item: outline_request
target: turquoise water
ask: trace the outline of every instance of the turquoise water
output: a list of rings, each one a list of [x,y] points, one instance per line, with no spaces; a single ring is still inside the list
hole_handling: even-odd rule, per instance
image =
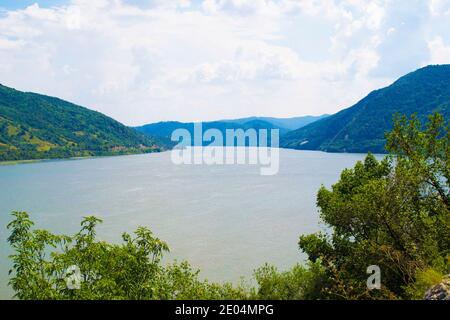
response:
[[[298,236],[303,233],[312,233],[324,227],[319,224],[319,217],[315,203],[315,194],[322,183],[329,186],[337,180],[341,171],[365,156],[360,154],[338,154],[280,149],[280,169],[277,175],[261,177],[258,165],[176,165],[171,162],[170,152],[155,154],[44,162],[0,167],[0,298],[10,298],[12,294],[7,285],[10,250],[6,241],[7,235],[6,225],[10,219],[10,211],[17,210],[29,212],[37,227],[48,229],[56,233],[72,233],[78,230],[82,216],[95,215],[104,219],[98,233],[100,239],[118,242],[123,231],[131,231],[141,225],[150,227],[156,235],[167,242],[171,249],[169,259],[187,259],[194,266],[202,270],[201,276],[217,281],[238,281],[241,276],[249,277],[255,268],[267,262],[284,269],[304,259],[297,246]]]

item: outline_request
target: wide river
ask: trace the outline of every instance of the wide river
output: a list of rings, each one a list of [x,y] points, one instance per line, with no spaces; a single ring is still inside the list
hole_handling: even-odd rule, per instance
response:
[[[266,262],[273,264],[283,270],[296,263],[306,261],[297,246],[299,235],[310,233],[323,229],[315,203],[317,191],[321,184],[328,186],[336,182],[343,168],[352,167],[357,160],[363,159],[363,154],[338,154],[280,149],[280,165],[278,174],[270,176],[261,176],[259,165],[176,165],[171,160],[170,152],[140,155],[44,162],[6,166],[0,166],[0,298],[10,298],[13,292],[7,287],[9,263],[8,256],[11,252],[6,240],[8,236],[6,226],[11,218],[10,213],[14,210],[29,212],[37,227],[48,229],[55,233],[72,233],[78,230],[82,216],[95,215],[105,220],[98,228],[98,237],[104,240],[118,242],[122,232],[134,230],[137,226],[148,226],[160,238],[168,242],[171,249],[168,259],[187,260],[195,267],[201,269],[201,276],[216,281],[238,281],[242,275],[249,279],[254,269]]]

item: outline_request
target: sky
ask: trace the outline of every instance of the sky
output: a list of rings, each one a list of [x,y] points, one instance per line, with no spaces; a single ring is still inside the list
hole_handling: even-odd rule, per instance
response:
[[[373,90],[388,85],[401,76],[426,65],[450,63],[450,0],[278,0],[53,0],[41,1],[0,0],[0,83],[24,91],[31,91],[59,97],[104,113],[128,125],[137,125],[166,120],[203,121],[253,116],[293,117],[291,116],[330,114],[352,105]]]

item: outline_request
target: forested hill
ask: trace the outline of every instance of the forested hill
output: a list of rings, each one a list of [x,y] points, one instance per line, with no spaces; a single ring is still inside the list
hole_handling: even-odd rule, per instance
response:
[[[202,130],[215,129],[220,131],[225,138],[226,134],[226,130],[231,129],[235,130],[240,129],[246,130],[251,129],[259,130],[260,129],[268,129],[266,130],[278,129],[281,136],[291,131],[323,118],[327,117],[327,115],[323,115],[319,116],[305,116],[289,118],[255,117],[221,120],[216,121],[202,122]],[[166,141],[170,146],[170,138],[173,131],[177,129],[187,129],[193,137],[194,127],[194,123],[192,122],[167,121],[143,125],[135,129],[147,135],[160,139],[162,141]],[[205,142],[206,146],[211,142]]]
[[[144,135],[98,112],[56,98],[38,94],[22,92],[0,85],[0,161],[11,160],[60,158],[90,156],[110,155],[158,151],[159,147],[152,138]]]
[[[281,140],[281,147],[309,150],[320,150],[332,152],[384,152],[385,139],[384,133],[392,129],[392,120],[395,113],[406,115],[417,113],[418,117],[422,120],[435,111],[442,113],[446,119],[450,119],[450,65],[437,65],[435,66],[428,66],[404,76],[388,87],[374,91],[355,105],[328,117],[286,134]]]

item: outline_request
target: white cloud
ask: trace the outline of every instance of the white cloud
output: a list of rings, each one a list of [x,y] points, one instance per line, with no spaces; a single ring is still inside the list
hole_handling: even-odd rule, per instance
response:
[[[295,79],[301,67],[301,65],[295,52],[287,48],[265,45],[257,45],[251,46],[244,44],[237,48],[235,54],[231,59],[218,61],[213,63],[203,63],[194,67],[189,80],[204,82],[220,82],[249,81],[271,79],[286,80]]]
[[[280,13],[281,6],[274,1],[262,0],[206,0],[201,4],[206,13],[215,14],[220,11],[224,11],[230,13],[242,15],[254,14],[275,15]]]
[[[430,11],[433,16],[450,15],[450,1],[448,0],[430,0],[429,5],[429,7]]]
[[[19,49],[24,45],[24,41],[20,40],[14,40],[4,39],[0,38],[0,50],[10,50]]]
[[[398,58],[405,60],[402,71],[412,71],[429,58],[434,63],[448,62],[449,36],[439,27],[446,22],[444,1],[429,1],[428,10],[412,10],[410,4],[402,5],[392,0],[326,0],[230,0],[178,1],[147,0],[143,6],[132,5],[124,0],[73,0],[66,6],[43,8],[36,4],[22,10],[10,11],[0,16],[0,82],[21,89],[55,95],[98,110],[130,125],[161,120],[205,120],[253,115],[292,116],[296,115],[330,113],[352,104],[370,91],[388,83],[401,75],[397,70]],[[307,59],[298,44],[307,43],[316,37],[326,37],[320,42],[329,45],[326,53]],[[408,30],[414,30],[414,37],[408,37]],[[418,59],[410,59],[408,54],[416,54]],[[310,52],[320,49],[308,48]]]
[[[430,59],[429,63],[432,64],[450,64],[450,45],[448,46],[445,45],[442,38],[438,36],[428,42],[428,46],[430,51]]]

